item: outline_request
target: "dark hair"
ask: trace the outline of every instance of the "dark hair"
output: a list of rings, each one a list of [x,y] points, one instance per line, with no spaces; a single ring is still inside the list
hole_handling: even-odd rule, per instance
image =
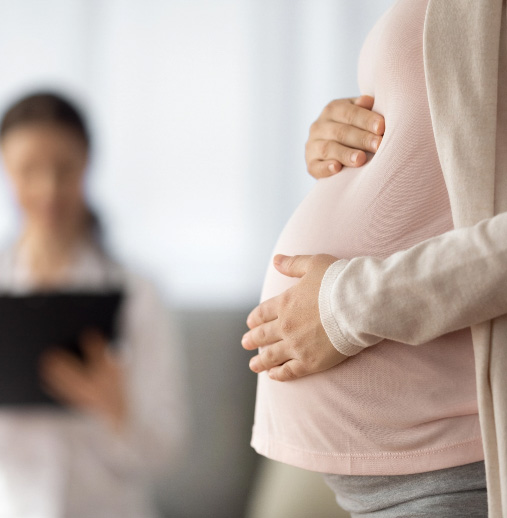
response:
[[[75,132],[83,141],[88,150],[92,144],[84,117],[71,101],[58,94],[50,92],[40,92],[23,97],[8,108],[3,117],[0,127],[0,140],[4,138],[9,131],[24,125],[42,123],[50,123],[63,126]],[[100,244],[102,237],[102,227],[100,219],[94,210],[87,205],[86,209],[88,217],[89,228],[95,240]]]
[[[4,114],[0,128],[0,139],[3,139],[8,132],[13,129],[27,124],[38,123],[52,123],[68,127],[81,137],[87,148],[90,148],[90,138],[86,123],[83,116],[75,106],[68,100],[58,94],[47,92],[38,92],[22,98],[13,104]]]

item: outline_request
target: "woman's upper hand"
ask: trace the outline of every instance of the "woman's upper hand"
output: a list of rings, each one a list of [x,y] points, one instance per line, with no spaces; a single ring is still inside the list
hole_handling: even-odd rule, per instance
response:
[[[305,154],[308,171],[313,177],[318,179],[330,176],[339,172],[343,166],[358,167],[364,164],[367,159],[365,151],[375,153],[380,145],[385,128],[384,118],[379,114],[372,111],[374,100],[371,96],[364,95],[356,98],[334,100],[326,106],[319,117],[311,126]]]
[[[81,346],[84,356],[84,362],[66,351],[57,348],[47,351],[41,359],[40,373],[45,390],[57,400],[81,410],[97,414],[103,418],[117,432],[121,432],[126,422],[127,407],[123,368],[119,361],[109,349],[106,341],[103,336],[97,333],[87,333],[83,338]]]

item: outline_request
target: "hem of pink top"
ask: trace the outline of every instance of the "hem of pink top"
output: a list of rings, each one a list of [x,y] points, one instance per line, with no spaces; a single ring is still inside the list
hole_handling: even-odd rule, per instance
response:
[[[307,451],[255,434],[252,439],[251,445],[257,453],[274,460],[308,470],[324,473],[346,475],[399,475],[420,473],[454,467],[484,460],[484,455],[481,436],[451,444],[445,444],[440,447],[401,452],[389,452],[373,454],[345,454],[339,453]]]

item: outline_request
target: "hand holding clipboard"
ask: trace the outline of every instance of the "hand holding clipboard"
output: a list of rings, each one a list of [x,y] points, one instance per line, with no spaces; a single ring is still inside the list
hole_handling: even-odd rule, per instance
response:
[[[124,293],[118,290],[105,292],[39,293],[27,295],[0,294],[0,406],[23,407],[43,404],[60,405],[60,402],[51,397],[42,389],[41,376],[41,360],[48,351],[58,347],[57,360],[59,367],[44,365],[44,376],[50,375],[48,370],[55,374],[62,375],[62,366],[66,365],[68,374],[69,364],[76,368],[80,366],[81,374],[85,373],[86,361],[94,361],[96,366],[99,356],[99,346],[104,354],[111,354],[105,345],[113,347],[117,336],[117,322]],[[94,330],[102,337],[94,339],[94,345],[89,344],[87,339],[82,349],[80,341],[84,333]],[[57,382],[50,388],[57,391]],[[66,399],[59,393],[59,399]]]
[[[83,355],[82,360],[72,353],[60,348],[51,349],[43,353],[40,364],[40,371],[44,390],[56,400],[74,408],[98,415],[106,419],[116,431],[120,431],[125,421],[127,408],[125,389],[124,370],[115,351],[111,350],[105,338],[99,332],[88,332],[83,335],[80,345]]]

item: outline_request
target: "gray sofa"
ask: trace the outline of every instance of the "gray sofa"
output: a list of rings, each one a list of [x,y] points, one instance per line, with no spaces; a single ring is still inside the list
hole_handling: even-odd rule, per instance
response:
[[[249,446],[255,399],[256,376],[248,370],[249,353],[242,349],[240,343],[242,335],[247,329],[245,324],[248,308],[225,310],[203,308],[177,311],[176,317],[183,335],[188,374],[189,399],[192,409],[189,443],[190,447],[185,463],[163,484],[160,493],[161,506],[165,516],[173,518],[243,518],[258,463],[258,456]]]

